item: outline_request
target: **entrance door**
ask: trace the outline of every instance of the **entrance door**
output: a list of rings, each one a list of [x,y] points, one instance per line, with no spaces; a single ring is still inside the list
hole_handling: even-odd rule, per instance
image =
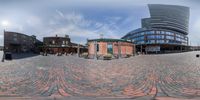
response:
[[[107,49],[108,53],[113,54],[113,47],[112,43],[110,43],[107,45]]]

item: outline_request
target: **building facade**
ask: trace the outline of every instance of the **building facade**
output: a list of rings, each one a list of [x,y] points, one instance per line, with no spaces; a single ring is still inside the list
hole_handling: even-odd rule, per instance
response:
[[[19,53],[22,52],[30,52],[34,50],[35,46],[34,43],[35,45],[36,40],[36,36],[32,35],[34,36],[30,36],[20,33],[14,32],[4,31],[4,46],[5,52]]]
[[[136,45],[137,51],[144,52],[175,52],[186,51],[188,48],[188,37],[189,17],[189,9],[188,7],[173,5],[150,4],[149,4],[148,6],[149,8],[150,16],[152,17],[142,19],[142,28],[137,29],[130,32],[121,38],[124,39],[128,39],[133,41]]]
[[[88,52],[89,58],[96,58],[94,57],[100,58],[108,54],[110,54],[114,57],[117,58],[121,57],[125,57],[130,56],[134,54],[134,46],[132,42],[126,40],[120,39],[91,39],[93,40],[88,40]]]
[[[44,46],[43,47],[43,51],[51,54],[62,53],[62,54],[67,53],[78,53],[87,52],[87,48],[85,46],[74,43],[72,43],[68,35],[65,35],[65,37],[59,37],[56,35],[57,36],[49,37],[45,37],[43,38],[43,42]]]

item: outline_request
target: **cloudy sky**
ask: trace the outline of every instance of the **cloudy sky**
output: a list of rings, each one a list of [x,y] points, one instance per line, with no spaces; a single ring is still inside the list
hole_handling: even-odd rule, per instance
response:
[[[56,33],[59,36],[63,36],[66,34],[68,34],[73,42],[84,44],[86,43],[86,39],[90,39],[97,38],[102,34],[107,38],[120,38],[130,31],[141,27],[141,18],[145,18],[150,16],[148,9],[147,4],[166,4],[181,5],[190,7],[190,24],[189,37],[192,45],[200,45],[200,0],[0,0],[0,45],[4,44],[3,43],[3,29],[6,29],[8,31],[13,31],[27,34],[28,35],[36,35],[39,40],[42,40],[42,37],[49,36],[55,36]]]

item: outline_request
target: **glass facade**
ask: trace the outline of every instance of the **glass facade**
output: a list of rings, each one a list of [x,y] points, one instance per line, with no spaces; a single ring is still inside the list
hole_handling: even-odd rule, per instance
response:
[[[149,6],[150,18],[143,18],[142,21],[142,27],[132,31],[121,38],[124,39],[129,39],[134,40],[135,45],[140,45],[141,48],[138,47],[138,50],[142,51],[140,52],[144,51],[142,48],[146,48],[148,46],[154,46],[156,45],[161,47],[163,51],[168,50],[177,50],[183,47],[187,47],[188,45],[188,39],[187,34],[188,36],[189,16],[189,9],[188,7],[169,5],[165,5],[151,4],[147,6]]]
[[[137,45],[138,44],[172,44],[183,45],[187,45],[188,43],[188,37],[186,35],[175,32],[172,32],[164,30],[149,30],[145,31],[139,32],[132,34],[131,34],[128,36],[127,37],[133,41],[135,41],[133,42]]]

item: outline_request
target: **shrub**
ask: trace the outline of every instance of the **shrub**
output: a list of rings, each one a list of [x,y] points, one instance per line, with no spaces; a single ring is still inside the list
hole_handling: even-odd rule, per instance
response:
[[[112,54],[107,54],[103,56],[103,59],[106,60],[111,60],[112,58]]]
[[[88,53],[86,52],[85,52],[81,54],[82,57],[87,58],[88,57]]]

